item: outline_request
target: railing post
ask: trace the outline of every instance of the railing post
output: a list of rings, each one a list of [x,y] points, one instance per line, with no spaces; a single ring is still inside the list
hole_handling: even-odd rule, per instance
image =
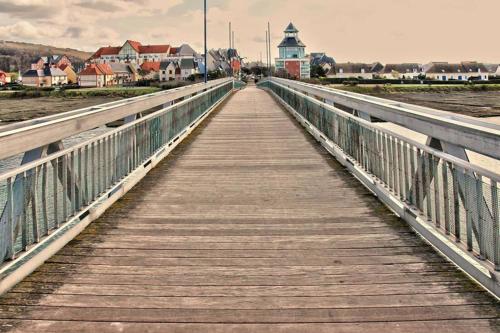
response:
[[[493,222],[492,226],[493,236],[493,262],[495,266],[495,270],[500,271],[500,232],[499,209],[498,184],[493,180],[490,185],[491,187],[491,196],[492,204]]]

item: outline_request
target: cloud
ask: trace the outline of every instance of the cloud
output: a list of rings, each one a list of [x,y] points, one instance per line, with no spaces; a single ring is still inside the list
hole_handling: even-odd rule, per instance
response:
[[[17,1],[15,2],[11,0],[0,0],[0,13],[9,15],[13,17],[24,18],[36,18],[41,17],[53,16],[57,13],[48,9],[52,7],[50,4],[39,1]]]
[[[83,30],[81,27],[73,26],[69,26],[65,31],[63,36],[65,37],[74,38],[80,38],[82,35]]]
[[[204,7],[203,0],[181,0],[181,3],[173,6],[168,10],[167,14],[172,15],[185,15],[191,12],[196,11],[202,11]],[[209,0],[207,3],[209,8],[216,8],[223,9],[229,5],[229,0]]]
[[[26,21],[19,21],[12,25],[4,26],[0,26],[0,38],[7,39],[20,38],[32,40],[37,38],[45,32],[41,31],[34,26],[30,23]]]
[[[122,8],[112,3],[107,1],[97,0],[84,0],[74,4],[77,6],[87,9],[95,10],[99,11],[112,12],[120,11]]]

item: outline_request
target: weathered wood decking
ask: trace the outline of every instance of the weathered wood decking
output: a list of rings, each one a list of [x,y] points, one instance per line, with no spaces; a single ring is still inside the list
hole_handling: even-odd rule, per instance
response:
[[[499,304],[438,255],[346,172],[289,117],[265,92],[250,87],[234,95],[229,102],[133,190],[75,240],[12,291],[0,298],[0,331],[31,332],[290,332],[455,332],[498,332]]]

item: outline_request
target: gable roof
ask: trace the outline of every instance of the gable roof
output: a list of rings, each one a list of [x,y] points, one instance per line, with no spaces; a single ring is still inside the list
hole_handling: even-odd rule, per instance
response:
[[[190,45],[186,44],[182,44],[181,46],[177,47],[172,47],[170,51],[171,56],[172,55],[181,56],[195,56],[199,55],[197,53]]]
[[[334,74],[339,73],[342,68],[342,73],[351,73],[356,74],[369,73],[373,73],[377,72],[381,70],[383,66],[378,62],[373,63],[369,64],[363,63],[353,63],[347,62],[349,63],[338,63],[333,66],[329,72],[329,74]]]
[[[430,74],[447,73],[476,73],[478,72],[487,73],[488,71],[485,66],[481,63],[476,62],[472,62],[452,63],[452,64],[445,62],[435,62],[429,64],[425,66],[425,72]]]
[[[128,43],[132,48],[138,52],[139,52],[140,47],[142,44],[140,42],[131,40],[127,40],[124,44],[124,45]]]
[[[489,71],[487,72],[494,73],[499,69],[500,65],[498,64],[484,64],[485,68]]]
[[[160,62],[143,62],[145,63],[141,64],[141,68],[142,70],[151,72],[152,71],[158,72],[160,69]]]
[[[124,45],[128,43],[134,50],[140,54],[163,53],[167,53],[171,52],[171,48],[169,44],[161,45],[142,45],[140,42],[129,40],[128,39]],[[99,57],[107,55],[118,55],[121,50],[123,46],[110,46],[106,47],[101,47],[92,55],[91,59],[99,58]]]
[[[45,64],[55,64],[64,58],[68,58],[64,55],[49,55],[47,56],[43,56],[35,58],[32,62],[33,63],[37,63],[40,61],[41,61]]]
[[[56,67],[45,67],[43,71],[44,76],[67,76],[67,74],[65,72],[60,69]]]
[[[113,75],[114,73],[112,69],[109,64],[103,63],[105,64],[96,64],[97,68],[103,73],[101,74],[109,75]]]
[[[131,68],[128,64],[124,63],[123,63],[111,62],[113,63],[109,63],[109,65],[114,73],[125,73],[129,74],[132,73],[132,69]]]
[[[90,64],[78,74],[81,75],[112,75],[114,74],[112,68],[107,64]]]
[[[142,45],[138,47],[138,52],[142,54],[147,53],[169,53],[170,47],[170,45]]]
[[[311,53],[311,58],[312,56],[311,63],[313,65],[321,65],[328,64],[333,65],[335,64],[335,60],[331,57],[329,57],[324,53]]]
[[[401,73],[401,74],[405,73],[409,73],[420,72],[422,69],[422,65],[417,63],[404,63],[400,64],[389,64],[385,65],[382,71],[382,73],[387,73],[387,74],[395,72]]]
[[[68,66],[69,68],[69,65],[65,64],[63,64],[59,66],[60,69],[64,71]]]
[[[44,76],[43,71],[43,70],[30,69],[24,73],[23,73],[22,77],[42,77]]]
[[[175,62],[171,61],[164,61],[160,63],[160,68],[161,70],[165,70],[171,65],[173,65],[175,68]]]
[[[107,47],[102,47],[97,50],[92,56],[91,59],[98,58],[104,55],[116,55],[120,53],[121,47],[113,47],[109,46]]]

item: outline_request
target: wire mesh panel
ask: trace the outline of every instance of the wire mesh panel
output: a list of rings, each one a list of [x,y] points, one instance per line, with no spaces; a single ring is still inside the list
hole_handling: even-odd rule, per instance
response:
[[[461,243],[469,250],[477,254],[479,258],[490,261],[495,264],[497,270],[500,269],[499,230],[499,183],[500,175],[484,170],[465,161],[459,161],[454,157],[419,144],[340,110],[295,90],[273,81],[265,81],[261,86],[270,89],[286,103],[335,144],[359,166],[372,175],[397,197],[411,206],[426,220],[454,241]]]
[[[121,180],[142,165],[170,142],[187,130],[192,123],[210,109],[233,89],[233,81],[227,82],[159,111],[93,139],[14,170],[0,176],[0,206],[1,216],[0,231],[1,235],[0,249],[3,260],[14,257],[18,253],[38,242],[45,236],[85,210],[87,206],[94,202]]]

